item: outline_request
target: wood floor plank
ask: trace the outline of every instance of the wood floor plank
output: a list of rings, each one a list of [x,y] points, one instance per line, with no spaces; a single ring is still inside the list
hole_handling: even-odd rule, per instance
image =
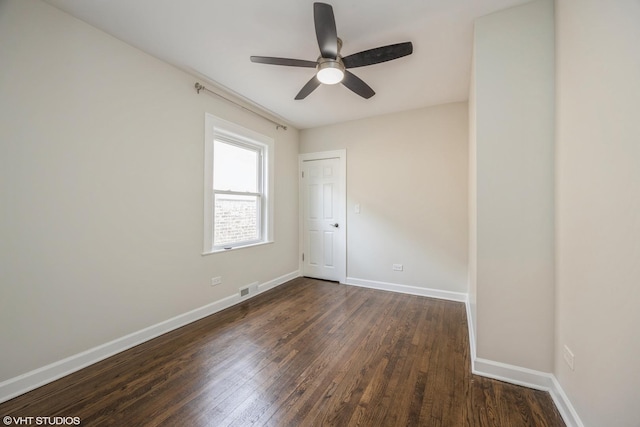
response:
[[[465,306],[459,303],[348,286],[304,278],[299,278],[245,302],[152,340],[0,405],[0,416],[80,416],[83,426],[124,425],[149,426],[415,426],[565,426],[548,393],[519,387],[471,374],[468,335]]]

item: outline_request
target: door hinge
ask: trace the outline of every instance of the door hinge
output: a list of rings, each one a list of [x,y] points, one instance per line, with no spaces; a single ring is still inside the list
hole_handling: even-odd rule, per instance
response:
[[[306,260],[305,259],[304,253],[302,253],[302,261]]]
[[[301,177],[304,178],[304,171],[301,172]]]

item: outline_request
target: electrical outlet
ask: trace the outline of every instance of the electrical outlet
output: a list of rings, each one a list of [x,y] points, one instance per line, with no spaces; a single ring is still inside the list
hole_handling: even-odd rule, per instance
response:
[[[570,349],[565,345],[564,347],[563,356],[565,361],[572,371],[574,370],[574,355]]]
[[[221,284],[222,282],[222,277],[218,276],[219,277],[215,277],[211,278],[211,286],[216,286]]]
[[[393,264],[392,266],[392,270],[395,271],[403,271],[403,265],[401,264]]]

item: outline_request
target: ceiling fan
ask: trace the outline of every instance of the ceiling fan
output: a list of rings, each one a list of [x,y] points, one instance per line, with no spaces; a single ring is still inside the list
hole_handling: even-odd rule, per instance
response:
[[[337,37],[336,25],[332,5],[316,2],[314,6],[314,20],[316,35],[320,51],[320,57],[315,61],[295,59],[258,56],[250,56],[251,61],[255,63],[298,67],[317,68],[317,73],[300,91],[296,96],[296,100],[304,99],[321,84],[334,84],[341,83],[349,89],[364,98],[368,99],[375,95],[373,89],[347,69],[361,67],[389,61],[409,55],[413,52],[412,42],[407,42],[384,46],[360,52],[344,57],[340,55],[342,40]]]

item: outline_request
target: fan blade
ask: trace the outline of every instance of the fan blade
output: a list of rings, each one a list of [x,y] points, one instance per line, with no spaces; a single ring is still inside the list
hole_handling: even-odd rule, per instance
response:
[[[322,58],[336,59],[338,55],[338,42],[336,26],[333,10],[331,5],[317,2],[314,5],[314,19],[316,34]]]
[[[359,78],[349,71],[345,70],[345,75],[342,81],[342,84],[352,91],[366,99],[368,99],[375,95],[375,91]]]
[[[294,100],[301,100],[305,98],[315,90],[321,83],[314,74],[314,77],[305,84],[305,85],[296,96]]]
[[[317,62],[304,60],[284,58],[271,57],[255,56],[251,56],[250,60],[255,63],[260,63],[274,65],[315,68],[317,66]]]
[[[376,48],[353,54],[343,58],[343,62],[346,68],[353,68],[371,65],[388,61],[403,57],[409,55],[413,52],[413,47],[411,42],[405,42],[403,43],[395,44]]]

